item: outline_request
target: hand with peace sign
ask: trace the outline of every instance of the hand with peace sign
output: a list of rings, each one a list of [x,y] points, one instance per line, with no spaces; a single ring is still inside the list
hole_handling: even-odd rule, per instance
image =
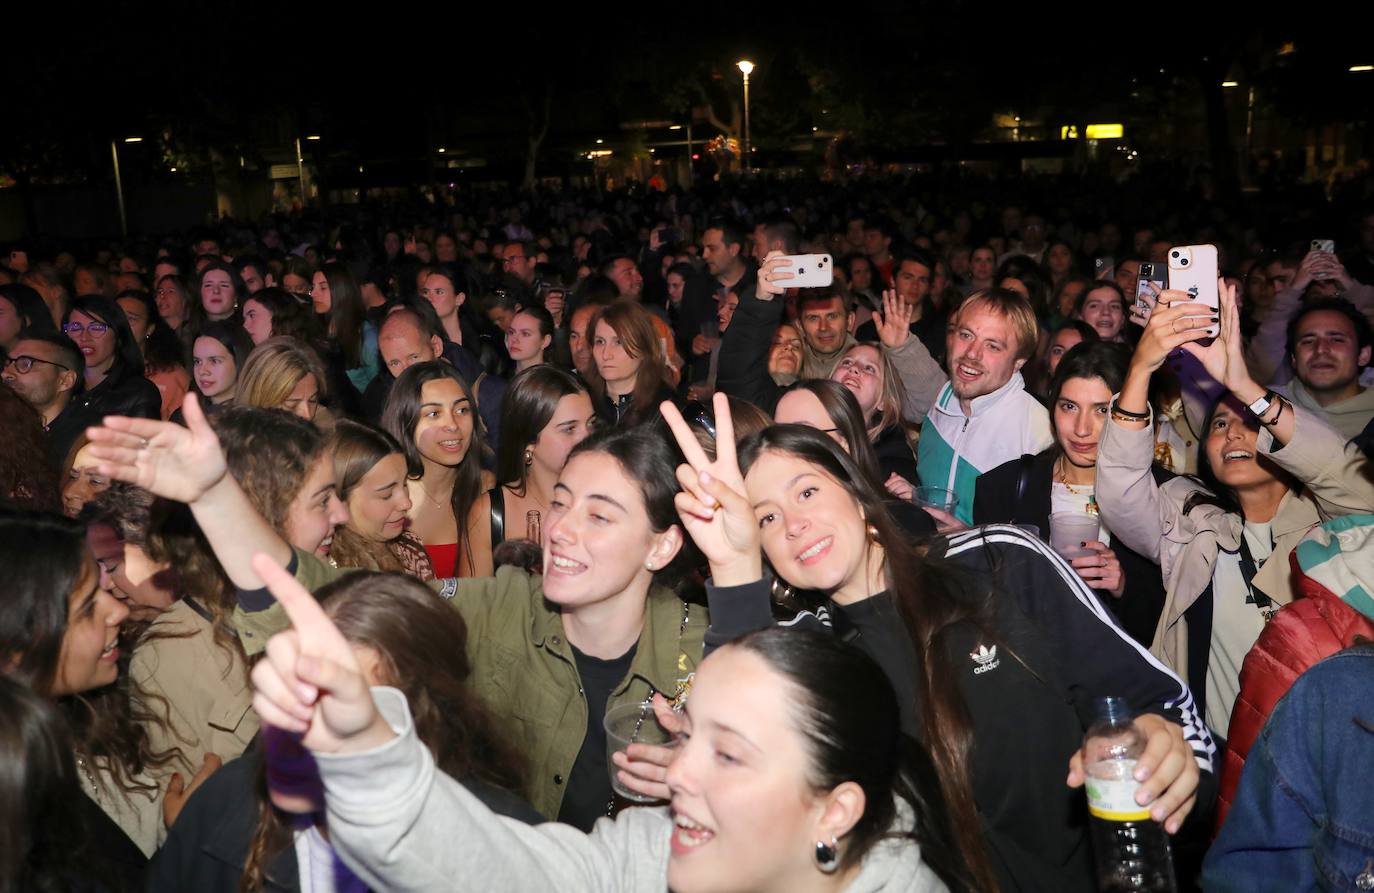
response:
[[[353,649],[313,597],[293,577],[267,555],[259,554],[253,558],[253,568],[286,612],[293,627],[272,637],[266,648],[266,657],[257,663],[251,674],[254,687],[253,707],[264,724],[299,735],[304,746],[314,752],[343,753],[370,750],[394,738],[395,733],[376,709],[369,687]]]
[[[676,496],[674,501],[684,527],[709,561],[714,585],[729,586],[755,582],[763,576],[759,531],[737,461],[733,424],[727,395],[717,392],[713,399],[716,428],[716,459],[710,460],[676,406],[667,400],[659,407],[688,463],[677,468],[677,478],[683,489]]]

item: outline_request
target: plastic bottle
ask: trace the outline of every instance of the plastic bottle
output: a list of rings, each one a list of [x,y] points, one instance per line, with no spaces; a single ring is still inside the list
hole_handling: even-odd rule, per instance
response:
[[[1138,758],[1145,750],[1146,736],[1135,724],[1133,711],[1123,697],[1108,697],[1095,700],[1096,718],[1086,734],[1084,742],[1084,766],[1087,777],[1086,784],[1099,889],[1105,891],[1144,891],[1173,893],[1177,890],[1168,836],[1162,825],[1151,818],[1149,808],[1136,804],[1135,797],[1139,784],[1133,776]]]

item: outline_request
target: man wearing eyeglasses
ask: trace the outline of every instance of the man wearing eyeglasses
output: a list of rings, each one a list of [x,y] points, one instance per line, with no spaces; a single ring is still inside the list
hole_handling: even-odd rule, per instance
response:
[[[84,358],[73,342],[63,337],[35,334],[20,339],[5,364],[0,379],[40,414],[48,437],[48,459],[53,468],[60,469],[71,446],[88,426],[100,423],[100,416],[71,401],[81,388],[84,377]]]
[[[536,262],[533,242],[513,241],[508,243],[503,247],[501,255],[504,273],[515,278],[532,290],[535,286]]]

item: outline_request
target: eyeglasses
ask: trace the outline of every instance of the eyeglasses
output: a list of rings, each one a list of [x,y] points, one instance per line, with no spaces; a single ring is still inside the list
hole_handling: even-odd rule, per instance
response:
[[[22,374],[26,374],[30,372],[34,363],[40,363],[55,366],[66,371],[70,371],[69,367],[62,364],[26,355],[9,356],[0,368],[7,368],[11,365],[14,365],[17,371]]]
[[[99,336],[105,334],[110,330],[110,326],[104,323],[94,322],[84,326],[80,323],[76,322],[68,322],[63,327],[63,331],[70,336],[80,336],[84,331],[93,336]]]

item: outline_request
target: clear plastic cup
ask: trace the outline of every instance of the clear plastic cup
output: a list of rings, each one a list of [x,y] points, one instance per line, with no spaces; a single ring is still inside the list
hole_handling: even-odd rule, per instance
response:
[[[625,751],[629,744],[636,743],[671,747],[674,743],[673,736],[661,727],[658,722],[651,703],[620,704],[608,709],[604,719],[604,725],[607,737],[607,766],[613,789],[618,796],[637,803],[655,802],[655,799],[632,791],[622,785],[618,778],[619,769],[612,758],[615,753]]]
[[[920,506],[938,509],[953,515],[958,503],[958,497],[954,491],[943,488],[922,486],[915,489],[914,494],[914,501]]]
[[[1093,554],[1091,550],[1083,546],[1083,542],[1098,540],[1100,533],[1100,519],[1096,515],[1080,512],[1058,512],[1050,515],[1050,544],[1053,549],[1068,561]]]

